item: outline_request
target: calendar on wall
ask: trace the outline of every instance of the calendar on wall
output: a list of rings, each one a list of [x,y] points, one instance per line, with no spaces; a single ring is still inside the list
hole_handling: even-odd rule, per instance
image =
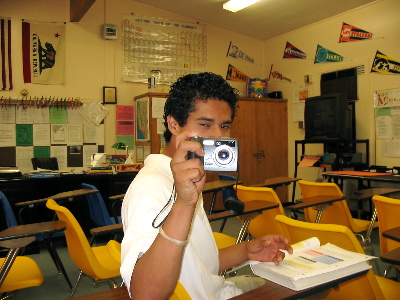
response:
[[[123,25],[124,61],[123,72],[123,80],[126,81],[147,83],[147,78],[149,78],[152,70],[161,70],[161,83],[166,84],[171,84],[177,80],[181,76],[191,73],[197,73],[206,71],[207,61],[207,30],[205,25],[148,17],[125,15]]]

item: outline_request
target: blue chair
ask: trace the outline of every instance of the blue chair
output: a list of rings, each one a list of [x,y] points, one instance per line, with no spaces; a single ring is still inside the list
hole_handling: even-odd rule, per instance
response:
[[[95,224],[99,227],[107,226],[109,225],[113,225],[117,223],[121,223],[121,216],[116,217],[112,217],[109,213],[104,201],[100,193],[100,192],[92,194],[88,194],[86,197],[88,202],[90,213],[91,218]],[[95,186],[89,184],[83,183],[81,185],[83,189],[91,189],[98,190]]]
[[[50,236],[44,234],[36,236],[36,240],[40,242],[44,241],[51,257],[52,257],[54,263],[59,273],[63,274],[70,288],[72,288],[72,285],[67,274],[60,258],[52,242],[53,237],[65,236],[63,232],[59,232]],[[16,218],[12,208],[6,196],[0,190],[0,202],[3,212],[5,219],[5,223],[7,228],[17,226],[19,225]]]

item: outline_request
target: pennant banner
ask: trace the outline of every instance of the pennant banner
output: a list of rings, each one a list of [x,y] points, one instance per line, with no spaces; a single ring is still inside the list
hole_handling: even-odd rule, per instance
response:
[[[226,78],[228,80],[243,82],[246,82],[249,77],[245,74],[233,66],[229,64],[228,67]]]
[[[284,76],[283,74],[276,70],[273,70],[273,65],[271,65],[270,73],[269,76],[268,81],[277,81],[292,82],[292,80]]]
[[[12,53],[11,48],[11,20],[5,19],[0,19],[0,55],[1,59],[0,68],[0,72],[1,90],[13,90],[12,76],[11,53]]]
[[[322,63],[341,62],[347,60],[342,56],[330,50],[319,45],[317,47],[314,63]]]
[[[65,67],[65,24],[53,24],[49,23],[45,24],[22,22],[22,37],[23,63],[24,83],[30,83],[53,84],[60,84],[64,83]]]
[[[300,59],[306,59],[307,55],[307,54],[297,48],[288,42],[287,41],[286,46],[284,52],[283,58]]]
[[[397,61],[393,59],[378,51],[377,50],[371,69],[371,73],[373,72],[377,72],[385,74],[399,74],[400,72],[400,62]]]
[[[374,35],[374,34],[356,27],[346,23],[342,23],[342,28],[340,34],[339,43],[344,42],[351,42],[364,40],[371,39],[382,38],[382,37]]]
[[[232,58],[240,59],[244,60],[248,62],[254,63],[254,59],[247,55],[247,54],[240,50],[238,46],[232,44],[232,42],[230,42],[230,44],[228,48],[227,56],[234,57]]]

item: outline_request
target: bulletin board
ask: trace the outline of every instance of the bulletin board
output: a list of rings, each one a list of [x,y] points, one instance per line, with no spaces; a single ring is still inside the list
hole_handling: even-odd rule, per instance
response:
[[[390,89],[375,91],[374,94],[375,118],[376,153],[377,160],[377,164],[384,165],[388,167],[399,166],[400,150],[400,88],[395,89]]]
[[[59,169],[63,171],[68,171],[72,168],[90,166],[92,153],[104,153],[104,136],[105,132],[103,120],[108,111],[100,103],[83,103],[79,100],[38,99],[33,100],[13,98],[0,99],[0,167],[18,167],[22,173],[30,172],[32,168],[31,157],[42,158],[57,157]],[[92,113],[96,114],[96,119],[92,119]],[[101,111],[96,111],[97,107]],[[102,118],[100,122],[99,116]]]

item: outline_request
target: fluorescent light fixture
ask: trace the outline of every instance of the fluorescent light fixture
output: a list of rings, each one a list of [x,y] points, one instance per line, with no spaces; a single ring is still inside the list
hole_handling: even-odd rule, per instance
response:
[[[232,12],[236,12],[257,2],[261,0],[231,0],[223,4],[223,7],[224,9]]]

